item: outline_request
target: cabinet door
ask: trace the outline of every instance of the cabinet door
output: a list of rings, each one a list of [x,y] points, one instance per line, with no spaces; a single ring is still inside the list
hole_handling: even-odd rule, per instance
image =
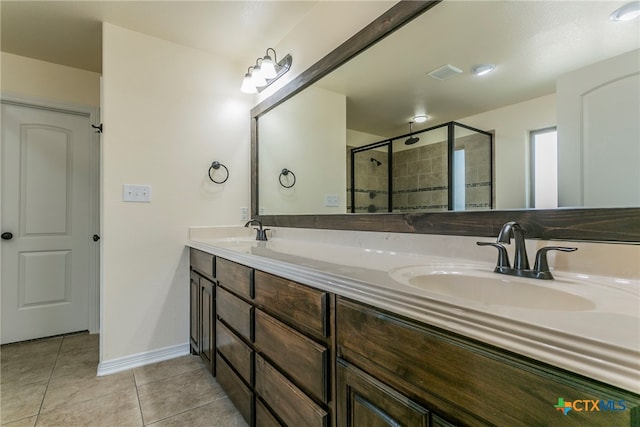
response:
[[[339,360],[337,371],[337,397],[338,425],[346,427],[394,427],[398,426],[413,427],[428,427],[429,412],[406,397],[346,362]]]
[[[214,332],[215,330],[215,316],[214,311],[215,305],[214,294],[214,284],[210,281],[204,278],[200,278],[200,355],[207,367],[213,372],[214,370],[215,344]]]
[[[193,354],[199,354],[199,337],[200,333],[199,328],[200,321],[199,319],[200,313],[199,304],[200,288],[199,281],[200,277],[196,273],[192,271],[190,277],[190,338],[191,350]]]

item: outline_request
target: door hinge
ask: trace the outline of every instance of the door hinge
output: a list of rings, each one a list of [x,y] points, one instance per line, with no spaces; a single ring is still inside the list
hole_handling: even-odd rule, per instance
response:
[[[95,133],[102,133],[103,131],[103,125],[102,122],[99,126],[91,125],[92,128],[96,129]]]

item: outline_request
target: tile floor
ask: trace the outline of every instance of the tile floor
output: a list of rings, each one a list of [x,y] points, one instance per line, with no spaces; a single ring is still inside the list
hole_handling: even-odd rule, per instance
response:
[[[44,426],[68,427],[81,426],[158,426],[198,426],[239,427],[247,425],[214,379],[206,370],[199,357],[190,355],[102,377],[96,377],[98,361],[98,336],[85,333],[21,343],[5,345],[0,348],[0,392],[1,398],[0,423],[3,427]]]

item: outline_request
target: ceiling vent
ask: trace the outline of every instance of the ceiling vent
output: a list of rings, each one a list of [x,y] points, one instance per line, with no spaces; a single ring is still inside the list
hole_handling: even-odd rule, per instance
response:
[[[428,73],[429,76],[435,79],[440,80],[446,80],[455,76],[463,72],[455,66],[448,64],[445,65],[440,67]]]

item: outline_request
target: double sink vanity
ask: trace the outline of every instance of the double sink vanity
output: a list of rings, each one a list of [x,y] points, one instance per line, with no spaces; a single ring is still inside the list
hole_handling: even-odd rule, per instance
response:
[[[476,245],[477,238],[279,228],[272,229],[268,241],[257,241],[253,230],[241,227],[190,228],[191,280],[191,348],[201,356],[250,426],[340,426],[575,425],[631,426],[640,424],[640,285],[637,277],[619,277],[561,270],[569,257],[592,256],[593,247],[581,242],[577,253],[548,255],[555,280],[542,280],[494,273],[496,252]],[[629,259],[637,255],[637,247],[629,246]],[[527,241],[530,250],[546,245]]]

